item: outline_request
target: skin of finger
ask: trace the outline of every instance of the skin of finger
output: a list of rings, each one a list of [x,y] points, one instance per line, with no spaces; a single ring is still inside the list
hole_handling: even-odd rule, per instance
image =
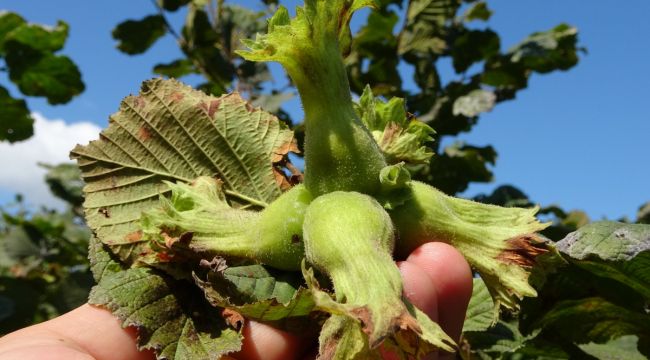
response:
[[[155,358],[150,351],[139,352],[136,347],[135,332],[132,328],[126,331],[120,325],[118,321],[109,311],[86,304],[55,319],[23,329],[3,337],[0,341],[0,359],[10,359],[19,352],[24,355],[19,359],[29,359],[25,356],[37,355],[34,359],[52,358],[65,355],[62,359],[131,360],[149,360]],[[13,353],[12,357],[3,357],[8,356]]]
[[[232,355],[233,358],[241,360],[287,360],[300,359],[307,349],[311,342],[309,339],[303,338],[258,322],[248,320],[243,329],[243,336],[244,338],[241,351]]]
[[[446,243],[433,242],[424,244],[411,253],[406,261],[417,266],[428,275],[438,295],[438,309],[445,309],[438,314],[438,323],[451,337],[458,341],[460,337],[468,304],[471,297],[473,280],[471,268],[460,252]]]
[[[59,344],[53,344],[49,345],[45,344],[38,344],[31,346],[18,348],[0,353],[0,360],[40,360],[44,359],[53,360],[95,360],[92,356],[84,352],[71,348],[63,347]]]
[[[41,328],[32,327],[6,335],[0,339],[0,360],[9,360],[13,359],[30,360],[38,360],[46,357],[52,360],[79,359],[89,360],[94,359],[86,351],[77,344],[68,339],[64,338],[59,334],[53,332],[41,327]]]
[[[423,271],[418,265],[405,261],[398,263],[398,267],[402,275],[403,283],[403,293],[411,303],[426,314],[433,320],[437,322],[438,318],[438,305],[437,301],[438,295],[435,287],[428,274]]]
[[[418,265],[406,261],[397,263],[403,278],[403,294],[412,304],[429,316],[434,321],[438,322],[439,313],[438,304],[438,296],[437,291],[429,275],[422,270]],[[439,357],[438,351],[434,351],[422,360],[437,360]],[[385,360],[397,360],[398,356],[384,356]]]

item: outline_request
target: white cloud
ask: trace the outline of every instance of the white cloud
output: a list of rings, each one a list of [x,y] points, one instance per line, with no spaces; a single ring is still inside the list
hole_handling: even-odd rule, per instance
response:
[[[5,142],[0,142],[0,198],[8,199],[18,192],[23,195],[28,205],[44,206],[59,208],[63,207],[63,202],[55,198],[50,192],[44,181],[45,170],[36,164],[40,163],[58,164],[64,162],[69,162],[69,152],[77,144],[85,144],[98,137],[99,127],[89,122],[84,122],[69,124],[60,119],[48,119],[37,113],[33,113],[34,122],[34,136],[28,140],[10,145]]]

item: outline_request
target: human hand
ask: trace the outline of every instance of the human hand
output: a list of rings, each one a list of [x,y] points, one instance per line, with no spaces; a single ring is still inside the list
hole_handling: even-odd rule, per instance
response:
[[[14,332],[0,339],[0,360],[93,360],[154,360],[152,351],[136,351],[136,331],[132,328],[123,329],[109,311],[86,304],[55,319]],[[460,253],[452,247],[443,243],[427,243],[414,251],[407,259],[398,264],[404,280],[404,293],[411,302],[437,322],[454,339],[459,339],[472,288],[472,276],[469,266]],[[247,360],[278,360],[310,358],[316,345],[315,339],[299,337],[250,320],[243,329],[244,339],[242,350],[230,359]],[[449,355],[432,354],[431,359],[441,359]]]

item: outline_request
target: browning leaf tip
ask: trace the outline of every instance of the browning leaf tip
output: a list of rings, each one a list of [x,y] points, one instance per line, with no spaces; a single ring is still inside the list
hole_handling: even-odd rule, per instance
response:
[[[512,264],[523,267],[528,268],[532,267],[536,262],[536,257],[549,251],[544,241],[537,234],[525,234],[506,241],[507,248],[498,255],[496,259],[508,264]]]

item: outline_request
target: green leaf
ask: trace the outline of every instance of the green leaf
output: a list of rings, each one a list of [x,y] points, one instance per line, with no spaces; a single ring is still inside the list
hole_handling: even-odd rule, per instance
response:
[[[499,56],[496,56],[487,60],[485,66],[485,71],[480,75],[481,83],[496,87],[496,88],[502,90],[507,89],[511,91],[515,91],[521,89],[526,88],[528,84],[528,79],[530,76],[530,71],[522,64],[512,62],[511,57],[506,55]]]
[[[179,59],[166,64],[158,64],[154,66],[153,72],[158,74],[173,78],[178,78],[195,72],[196,70],[191,60],[187,59]]]
[[[583,260],[594,258],[612,261],[631,260],[641,253],[650,250],[650,226],[635,224],[627,224],[608,221],[601,221],[584,226],[577,231],[571,234],[557,244],[558,249],[572,258]]]
[[[501,358],[500,355],[514,352],[523,347],[527,341],[535,336],[525,336],[520,333],[515,322],[499,321],[496,325],[484,331],[470,332],[464,333],[464,336],[468,341],[473,352],[477,351],[491,355],[487,359],[496,358]]]
[[[197,5],[188,7],[188,12],[182,34],[186,42],[182,48],[186,55],[196,64],[201,64],[201,72],[207,78],[208,82],[204,88],[209,89],[208,93],[216,95],[220,95],[226,92],[235,74],[235,67],[228,58],[232,56],[231,52],[226,53],[225,44],[224,45],[225,35],[219,32],[219,29],[214,27],[207,12],[202,7]]]
[[[272,115],[252,108],[236,94],[216,98],[192,89],[173,80],[155,79],[144,83],[140,95],[126,98],[122,103],[120,111],[112,116],[109,127],[100,134],[100,138],[86,146],[77,146],[70,155],[78,161],[86,185],[85,189],[86,199],[84,205],[88,224],[102,242],[114,246],[124,260],[132,260],[139,253],[132,247],[143,242],[139,226],[140,213],[159,207],[159,195],[168,195],[170,190],[164,181],[189,183],[198,176],[216,176],[222,181],[227,196],[234,206],[249,205],[262,206],[272,201],[282,193],[276,178],[277,172],[273,164],[295,149],[292,133]],[[141,251],[150,252],[145,246]]]
[[[460,74],[466,72],[472,64],[476,63],[489,58],[497,54],[500,49],[500,39],[498,35],[491,30],[463,30],[458,37],[456,37],[451,48],[451,55],[453,59],[453,65],[456,72]]]
[[[97,283],[98,283],[106,276],[110,276],[121,271],[125,270],[125,267],[114,258],[113,254],[106,250],[104,245],[95,236],[91,236],[89,243],[89,249],[88,256],[92,273]]]
[[[32,262],[37,261],[41,256],[42,249],[31,239],[29,235],[22,226],[13,226],[6,230],[3,235],[0,244],[0,267],[9,268],[27,265],[27,267],[33,267]]]
[[[68,36],[69,26],[64,21],[58,21],[56,26],[52,27],[48,27],[41,25],[24,23],[7,33],[4,40],[5,44],[11,42],[19,43],[32,49],[45,53],[52,53],[62,49]],[[16,23],[16,19],[10,19],[10,23]]]
[[[300,317],[309,315],[316,307],[310,291],[304,288],[296,289],[289,284],[269,274],[263,275],[266,270],[261,266],[256,265],[242,269],[234,268],[239,274],[233,274],[233,268],[229,268],[230,274],[224,273],[224,277],[229,283],[224,285],[224,281],[217,276],[209,276],[207,281],[201,280],[198,276],[194,275],[195,282],[204,292],[206,298],[212,306],[233,310],[247,318],[262,321],[276,321],[291,317]],[[242,278],[241,274],[250,275]],[[246,299],[243,303],[240,299]],[[255,277],[260,275],[264,277]]]
[[[83,188],[84,184],[81,178],[81,173],[78,167],[74,164],[62,163],[64,164],[55,165],[39,164],[43,167],[47,169],[45,180],[51,191],[54,195],[74,206],[81,206],[84,200],[83,193]]]
[[[469,182],[487,182],[492,181],[493,175],[488,165],[495,165],[497,155],[495,150],[492,146],[478,147],[464,144],[460,142],[456,142],[445,148],[442,153],[432,158],[429,168],[426,173],[419,174],[420,179],[423,179],[437,188],[448,194],[454,194],[464,191],[468,186]]]
[[[457,9],[460,5],[460,1],[456,0],[416,0],[411,1],[407,15],[407,21],[413,21],[417,20],[430,22],[440,26],[444,25],[447,20],[453,17]]]
[[[150,15],[138,20],[128,20],[121,23],[113,30],[112,35],[114,39],[119,41],[117,48],[124,53],[131,55],[140,54],[144,52],[166,33],[166,23],[163,15]]]
[[[268,95],[262,95],[255,99],[252,103],[253,106],[259,107],[269,112],[274,113],[278,112],[280,110],[283,103],[294,98],[295,95],[292,93],[287,92],[283,93],[276,93]]]
[[[430,54],[443,54],[448,47],[447,40],[447,30],[444,26],[453,19],[455,14],[461,3],[459,0],[415,0],[410,2],[406,18],[404,28],[400,36],[398,48],[398,53],[402,55],[406,54],[426,57]]]
[[[581,350],[599,359],[616,360],[641,360],[648,359],[637,350],[637,344],[639,341],[638,337],[630,335],[628,336],[623,336],[617,339],[609,341],[605,344],[600,344],[592,343],[581,345],[579,346]]]
[[[9,68],[9,77],[18,87],[23,94],[31,96],[45,96],[50,104],[60,104],[68,102],[75,96],[81,93],[85,88],[78,67],[66,56],[62,56],[45,53],[36,52],[27,46],[17,42],[7,42],[5,46],[6,54],[6,62]]]
[[[463,327],[463,332],[475,331],[484,331],[490,328],[494,323],[494,304],[491,296],[483,280],[476,278],[473,281],[473,286],[472,295],[468,306],[464,324]]]
[[[442,55],[447,48],[447,42],[443,37],[439,29],[429,24],[417,23],[406,28],[401,34],[403,35],[399,38],[398,54],[403,55],[410,53],[423,54],[433,53],[431,54]]]
[[[477,116],[481,113],[491,111],[496,103],[496,95],[490,91],[479,89],[480,90],[475,90],[464,96],[459,97],[454,103],[453,108],[453,115],[463,115],[469,117],[473,117]]]
[[[534,323],[533,328],[542,329],[546,332],[551,332],[581,344],[592,342],[602,343],[624,335],[637,335],[645,339],[650,339],[650,315],[640,313],[612,303],[598,297],[592,297],[576,300],[567,300],[558,302],[554,307]]]
[[[191,0],[157,0],[158,5],[165,10],[175,12],[175,11],[191,2]]]
[[[629,286],[642,294],[646,299],[650,299],[650,246],[650,225],[634,224],[627,224],[605,221],[585,225],[556,244],[559,251],[570,257],[577,265],[600,276],[613,279]]]
[[[577,64],[578,58],[576,45],[577,41],[577,29],[567,24],[561,24],[545,32],[537,32],[532,34],[507,52],[514,63],[519,63],[528,68],[541,73],[545,73],[559,69],[566,70]]]
[[[33,135],[33,119],[30,115],[29,111],[24,100],[16,99],[10,96],[9,91],[0,85],[0,141],[8,141],[12,143],[18,141],[27,139]]]
[[[435,133],[433,129],[424,123],[407,115],[404,99],[394,98],[387,102],[382,101],[374,96],[371,89],[367,86],[355,107],[355,110],[362,121],[371,132],[374,138],[379,145],[388,163],[393,164],[404,162],[415,164],[422,163],[427,164],[433,153],[425,144],[433,141],[432,135]]]
[[[392,10],[381,8],[377,11],[372,11],[368,16],[367,22],[355,35],[351,54],[346,59],[352,91],[361,94],[364,90],[366,84],[370,84],[375,95],[389,96],[400,93],[402,82],[397,66],[400,61],[396,50],[398,41],[397,35],[393,31],[399,20],[398,14]]]
[[[637,213],[637,221],[635,222],[642,224],[650,224],[650,202],[647,202],[639,208],[639,210]]]
[[[487,4],[483,1],[479,1],[471,5],[465,12],[462,17],[463,20],[468,22],[470,21],[477,20],[488,21],[494,12],[488,8]]]
[[[528,196],[519,189],[510,185],[503,185],[498,187],[489,195],[481,194],[475,197],[474,200],[483,203],[491,204],[506,207],[530,207],[534,205],[528,200]],[[544,213],[545,209],[541,209],[539,213]]]
[[[0,10],[0,55],[4,54],[3,46],[4,48],[4,43],[8,37],[9,34],[15,29],[26,23],[24,19],[19,15],[15,13],[2,10]]]
[[[367,337],[362,331],[360,323],[348,317],[341,315],[333,315],[324,322],[319,338],[319,358],[330,359],[350,359],[379,360],[381,357],[378,351],[370,351]]]
[[[285,272],[276,270],[260,265],[251,265],[247,266],[229,267],[223,273],[223,278],[235,286],[236,290],[236,297],[232,300],[243,302],[251,302],[271,299],[275,299],[281,303],[286,303],[293,299],[298,291],[302,281],[298,274],[291,272]]]
[[[520,318],[520,329],[527,334],[538,333],[536,340],[553,343],[559,346],[573,358],[578,352],[582,352],[576,344],[584,344],[589,342],[604,343],[625,333],[638,336],[641,344],[647,343],[648,335],[647,328],[637,326],[635,322],[647,322],[647,298],[619,279],[598,274],[590,267],[584,267],[586,260],[572,259],[565,255],[566,261],[552,273],[547,274],[544,282],[537,281],[539,297],[535,299],[527,299],[523,302]],[[619,272],[612,266],[612,274]],[[639,351],[644,351],[641,345]],[[593,330],[594,334],[587,334]]]
[[[63,47],[68,35],[68,25],[60,20],[54,27],[26,23],[24,19],[14,13],[0,12],[0,53],[5,59],[10,80],[15,83],[23,94],[31,96],[42,96],[47,98],[50,104],[57,104],[69,102],[71,98],[84,90],[84,86],[78,68],[68,57],[53,55]],[[13,104],[7,112],[16,112],[17,105]],[[15,118],[23,116],[16,113],[7,115]],[[4,134],[0,134],[1,141]],[[9,119],[3,116],[2,120]],[[3,93],[2,97],[6,97]]]
[[[257,33],[266,31],[268,24],[266,20],[266,13],[263,11],[256,11],[241,6],[233,5],[227,5],[223,7],[220,26],[220,32],[225,40],[224,46],[230,52],[241,47],[241,40],[254,37]]]
[[[133,326],[138,328],[138,345],[140,349],[154,349],[159,358],[179,360],[184,359],[217,359],[226,354],[237,351],[241,348],[241,335],[237,330],[230,328],[222,318],[217,310],[204,304],[201,296],[191,284],[181,281],[175,281],[148,268],[134,268],[114,273],[106,273],[92,290],[89,301],[92,304],[103,306],[112,311],[114,315],[120,319],[123,327]]]

